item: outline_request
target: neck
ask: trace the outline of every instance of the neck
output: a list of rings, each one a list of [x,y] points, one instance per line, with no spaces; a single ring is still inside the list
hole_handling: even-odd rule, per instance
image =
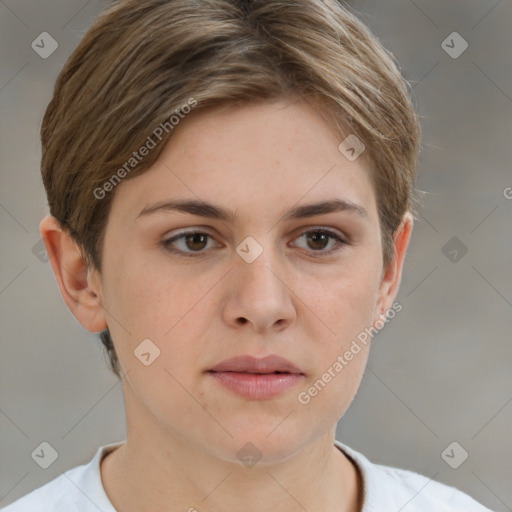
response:
[[[101,475],[105,491],[118,512],[129,512],[143,510],[147,512],[172,512],[176,511],[203,512],[242,510],[249,512],[294,512],[301,510],[320,512],[360,512],[362,488],[359,472],[350,459],[334,445],[334,429],[300,452],[282,462],[248,467],[221,459],[211,454],[199,450],[180,439],[166,438],[170,442],[164,446],[150,442],[137,431],[128,432],[126,443],[105,457],[101,463]]]

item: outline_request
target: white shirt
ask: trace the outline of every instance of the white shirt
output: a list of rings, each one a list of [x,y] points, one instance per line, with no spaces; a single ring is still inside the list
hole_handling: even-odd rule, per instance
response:
[[[456,488],[445,485],[413,472],[372,463],[366,457],[336,440],[335,445],[354,461],[362,474],[364,499],[362,512],[493,512]],[[89,463],[70,469],[51,481],[27,494],[8,506],[3,508],[0,512],[116,512],[102,485],[100,469],[100,461],[108,452],[122,445],[124,441],[101,446]]]

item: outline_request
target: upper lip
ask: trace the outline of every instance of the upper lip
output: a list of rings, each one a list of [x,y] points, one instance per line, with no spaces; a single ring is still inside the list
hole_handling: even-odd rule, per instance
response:
[[[273,373],[277,371],[284,373],[302,374],[301,370],[291,362],[277,355],[270,355],[262,358],[258,358],[248,355],[243,355],[228,359],[218,364],[209,370],[212,372],[228,372],[226,371],[245,373]]]

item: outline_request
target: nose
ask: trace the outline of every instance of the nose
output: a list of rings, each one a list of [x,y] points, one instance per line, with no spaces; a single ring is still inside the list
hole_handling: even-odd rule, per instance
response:
[[[229,273],[229,283],[227,287],[227,295],[224,302],[223,313],[225,321],[230,325],[237,328],[245,325],[247,329],[252,328],[256,333],[263,334],[272,329],[279,331],[285,329],[294,319],[296,314],[291,287],[290,273],[284,270],[284,265],[278,263],[278,259],[269,249],[265,249],[251,264],[236,256],[235,268]]]

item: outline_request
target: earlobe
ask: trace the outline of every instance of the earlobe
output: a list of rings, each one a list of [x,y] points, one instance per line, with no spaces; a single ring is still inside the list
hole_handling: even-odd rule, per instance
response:
[[[374,322],[378,320],[380,315],[385,315],[390,308],[399,290],[405,257],[411,237],[413,225],[413,217],[410,212],[406,212],[399,227],[397,229],[394,235],[394,255],[390,264],[383,274],[378,293],[378,298],[376,308],[376,315]]]
[[[49,260],[60,290],[62,297],[70,310],[84,328],[91,332],[99,332],[107,327],[106,319],[102,304],[101,279],[93,279],[92,276],[99,277],[98,273],[89,269],[83,258],[77,245],[67,230],[62,227],[60,223],[55,217],[48,215],[41,220],[40,227],[40,232],[45,245]]]

